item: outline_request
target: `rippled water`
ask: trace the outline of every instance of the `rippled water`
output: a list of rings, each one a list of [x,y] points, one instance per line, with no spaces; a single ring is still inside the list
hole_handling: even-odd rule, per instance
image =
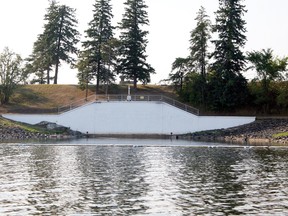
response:
[[[105,140],[79,140],[72,142],[39,144],[35,143],[25,144],[0,144],[0,215],[166,215],[284,215],[288,215],[288,148],[246,148],[234,146],[230,147],[222,145],[210,144],[163,140],[123,140],[107,139]]]

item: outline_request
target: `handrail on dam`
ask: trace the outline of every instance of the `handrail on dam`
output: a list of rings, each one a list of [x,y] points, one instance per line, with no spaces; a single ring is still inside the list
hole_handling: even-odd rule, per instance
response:
[[[97,95],[92,95],[84,99],[76,101],[68,105],[62,106],[63,107],[58,107],[58,114],[69,111],[84,105],[91,103],[105,101],[107,102],[112,101],[127,101],[127,97],[128,95],[123,94],[115,95],[117,94],[111,95],[105,95],[99,94]],[[130,95],[131,97],[131,101],[148,101],[163,102],[195,115],[199,115],[199,109],[193,107],[180,102],[174,99],[167,97],[163,95]]]

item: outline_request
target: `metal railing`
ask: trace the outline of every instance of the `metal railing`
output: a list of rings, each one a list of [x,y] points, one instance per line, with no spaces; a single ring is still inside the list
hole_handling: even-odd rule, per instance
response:
[[[62,106],[57,108],[58,114],[60,114],[74,109],[82,106],[86,104],[92,103],[95,102],[96,98],[96,96],[95,95],[91,95],[86,98],[79,100],[73,102],[67,105]]]
[[[130,95],[131,99],[131,101],[146,101],[163,102],[195,115],[199,115],[199,109],[193,107],[180,102],[174,99],[161,95]],[[84,105],[89,103],[107,101],[105,102],[114,101],[127,101],[127,94],[108,95],[104,95],[100,94],[98,95],[94,95],[90,96],[86,99],[76,101],[68,105],[64,106],[58,108],[58,112],[59,114],[65,112],[66,112]]]

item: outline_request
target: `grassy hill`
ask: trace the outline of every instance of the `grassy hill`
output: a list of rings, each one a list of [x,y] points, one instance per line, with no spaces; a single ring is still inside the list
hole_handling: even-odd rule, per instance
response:
[[[85,99],[86,94],[85,90],[81,90],[77,85],[24,85],[18,87],[15,92],[10,101],[9,104],[0,106],[0,113],[35,113],[56,112],[58,107],[64,106],[80,100]],[[131,89],[131,94],[152,95],[165,95],[169,97],[177,98],[176,94],[173,91],[173,87],[167,86],[145,85],[139,85],[137,90]],[[108,94],[127,94],[127,85],[113,85],[108,87]],[[90,86],[88,91],[88,95],[95,95],[95,86]],[[100,94],[105,94],[106,89],[103,86],[100,90]]]

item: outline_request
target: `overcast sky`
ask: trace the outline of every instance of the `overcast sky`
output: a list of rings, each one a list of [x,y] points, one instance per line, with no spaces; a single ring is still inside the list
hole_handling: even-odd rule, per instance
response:
[[[196,25],[195,20],[196,14],[201,5],[204,6],[213,24],[215,19],[214,13],[218,8],[218,0],[145,0],[148,7],[147,11],[149,16],[150,26],[148,27],[149,33],[148,37],[149,43],[147,49],[148,61],[155,69],[157,74],[152,76],[152,83],[157,83],[159,80],[167,78],[170,71],[172,62],[178,57],[187,57],[189,53],[188,49],[189,45],[190,33]],[[288,56],[288,0],[246,0],[244,2],[248,11],[244,18],[247,23],[247,43],[244,51],[249,51],[270,48],[274,49],[274,54],[280,57]],[[0,3],[0,25],[1,29],[0,40],[0,52],[7,46],[13,51],[25,58],[32,52],[33,44],[37,38],[37,35],[43,32],[43,27],[44,23],[43,19],[49,4],[47,0],[2,0]],[[94,0],[58,0],[59,3],[64,4],[76,9],[76,13],[79,23],[78,30],[84,37],[84,32],[87,28],[87,24],[92,18],[92,12]],[[76,72],[69,69],[69,67],[61,67],[59,74],[59,82],[64,84],[77,83]],[[113,12],[114,16],[113,23],[116,24],[121,21],[125,0],[112,0]],[[251,78],[252,74],[247,74],[247,77]]]

